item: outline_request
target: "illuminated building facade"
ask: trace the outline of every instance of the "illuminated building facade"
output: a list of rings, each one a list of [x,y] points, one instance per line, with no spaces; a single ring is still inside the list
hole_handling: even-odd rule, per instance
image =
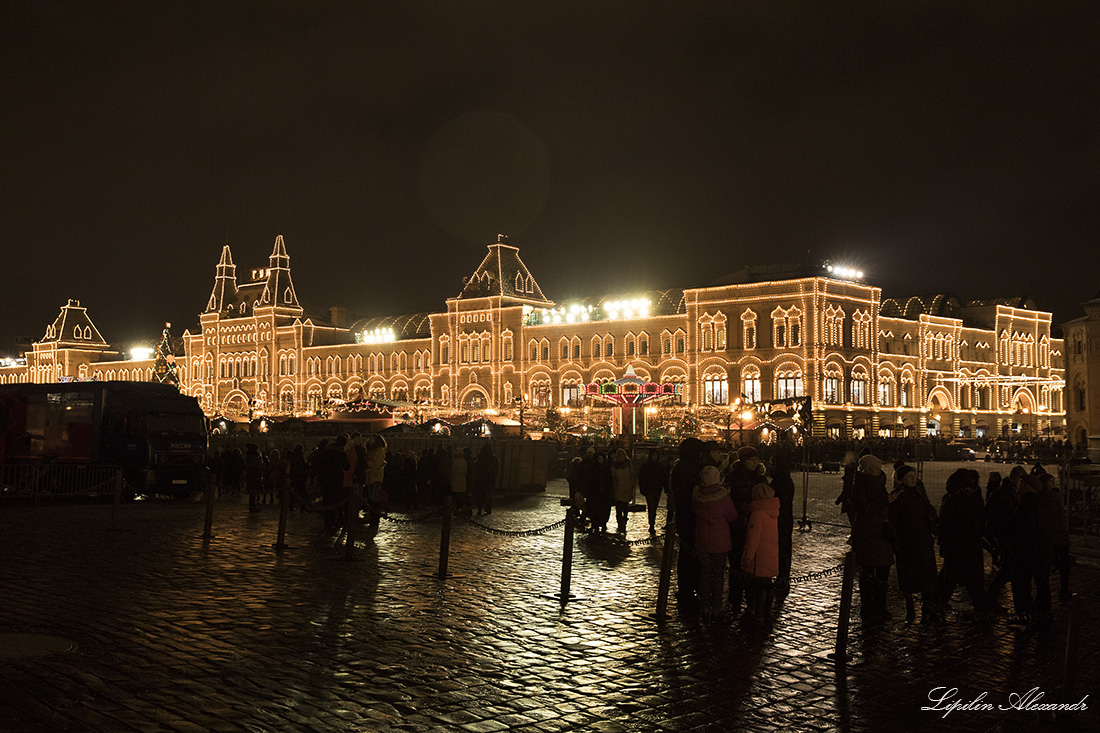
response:
[[[1087,437],[1100,435],[1100,293],[1095,298],[1083,304],[1085,315],[1064,324],[1064,331],[1067,354],[1066,359],[1067,398],[1066,411],[1067,433],[1074,446],[1084,446],[1088,444]]]
[[[449,410],[512,409],[521,398],[528,409],[584,407],[585,385],[621,379],[629,366],[641,380],[679,384],[672,409],[732,410],[737,397],[757,402],[807,395],[813,399],[814,434],[834,436],[944,434],[976,437],[1011,434],[1029,437],[1061,435],[1065,420],[1063,340],[1050,337],[1051,315],[1023,299],[964,301],[945,295],[882,300],[881,289],[861,282],[862,274],[842,268],[805,270],[747,269],[724,284],[557,303],[546,297],[514,248],[501,235],[443,312],[365,319],[345,326],[338,308],[322,319],[305,313],[294,289],[285,244],[279,236],[265,268],[252,270],[247,282],[238,282],[229,246],[224,246],[198,332],[184,334],[185,356],[179,361],[182,390],[197,397],[209,414],[299,414],[314,411],[324,403],[367,396]],[[21,373],[37,382],[67,375],[105,379],[125,373],[140,379],[153,363],[108,361],[105,354],[42,371],[37,343]],[[58,345],[44,348],[58,364]]]

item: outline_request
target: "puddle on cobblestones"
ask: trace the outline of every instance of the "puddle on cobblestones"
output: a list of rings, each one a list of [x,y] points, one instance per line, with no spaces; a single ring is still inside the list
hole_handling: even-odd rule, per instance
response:
[[[0,659],[7,660],[22,659],[45,656],[53,654],[74,652],[78,647],[77,643],[65,638],[41,634],[19,633],[0,633]]]

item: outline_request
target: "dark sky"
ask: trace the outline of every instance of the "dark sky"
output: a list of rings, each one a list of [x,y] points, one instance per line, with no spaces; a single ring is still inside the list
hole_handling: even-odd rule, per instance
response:
[[[195,325],[210,291],[220,248],[227,236],[240,270],[265,264],[276,234],[284,234],[299,295],[308,309],[340,303],[365,316],[442,309],[500,231],[508,234],[550,299],[708,283],[743,266],[812,256],[854,262],[891,295],[951,290],[964,298],[1028,293],[1063,320],[1100,290],[1100,4],[1093,2],[709,2],[453,0],[368,2],[68,2],[5,0],[0,5],[0,345],[19,335],[39,337],[67,298],[80,298],[109,342],[157,339],[161,322],[172,319],[176,333]]]

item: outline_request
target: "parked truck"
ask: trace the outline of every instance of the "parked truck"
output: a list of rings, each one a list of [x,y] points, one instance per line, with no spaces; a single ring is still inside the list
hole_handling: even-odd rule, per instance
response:
[[[120,467],[129,493],[186,494],[201,489],[208,442],[207,421],[196,399],[180,393],[174,386],[154,383],[110,381],[39,384],[0,385],[0,465],[25,464],[48,466],[79,465],[108,465]]]

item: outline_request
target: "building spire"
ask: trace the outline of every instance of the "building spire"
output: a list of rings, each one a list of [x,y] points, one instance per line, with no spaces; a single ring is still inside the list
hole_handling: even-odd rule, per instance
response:
[[[269,264],[266,283],[257,303],[257,307],[268,307],[289,308],[301,311],[301,307],[298,301],[291,277],[289,259],[282,234],[276,237],[273,249],[269,259]]]
[[[236,275],[229,245],[227,242],[222,249],[221,256],[216,269],[216,275],[214,287],[205,312],[219,312],[225,309],[235,298],[237,292]]]

